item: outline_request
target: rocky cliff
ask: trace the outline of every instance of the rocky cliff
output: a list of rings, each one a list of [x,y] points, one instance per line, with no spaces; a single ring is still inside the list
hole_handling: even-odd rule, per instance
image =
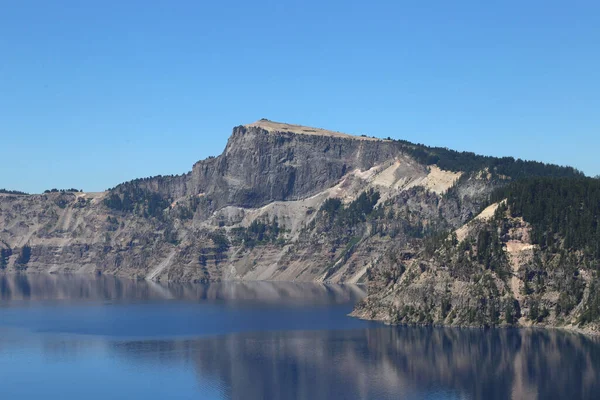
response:
[[[324,130],[262,120],[252,124],[235,127],[222,154],[196,163],[189,174],[177,177],[147,179],[144,183],[144,187],[173,199],[177,199],[187,195],[209,196],[217,209],[229,205],[254,208],[276,201],[300,200],[318,193],[335,185],[349,172],[357,169],[366,170],[396,158],[400,154],[398,146],[394,141],[355,136]]]
[[[433,235],[423,240],[417,251],[401,259],[396,251],[388,251],[370,271],[369,297],[357,307],[353,314],[361,318],[382,320],[392,324],[445,325],[484,327],[491,326],[529,326],[562,327],[588,333],[600,333],[600,251],[598,237],[598,210],[600,206],[600,182],[570,180],[571,192],[564,191],[564,182],[549,180],[535,180],[532,192],[527,192],[527,184],[516,185],[519,192],[490,205],[474,218],[456,230]],[[570,198],[564,207],[556,206],[554,211],[549,203],[560,202],[549,197],[539,198],[544,191],[537,186],[549,183],[556,187],[551,191],[562,198]],[[540,217],[532,216],[527,210],[527,203],[534,205],[531,210]],[[567,227],[565,235],[559,234],[563,227]],[[547,220],[550,224],[539,223],[541,219]],[[579,194],[574,194],[576,188],[582,189]],[[558,215],[570,215],[564,219]]]
[[[30,196],[6,194],[0,196],[0,238],[3,249],[3,265],[5,270],[98,272],[153,279],[184,280],[248,279],[364,281],[364,268],[337,266],[333,276],[327,270],[341,256],[345,245],[309,228],[324,200],[333,197],[343,197],[345,203],[351,202],[368,187],[382,187],[387,194],[418,185],[437,185],[438,191],[448,188],[458,175],[437,170],[433,173],[406,154],[397,142],[262,120],[249,125],[235,127],[223,154],[195,163],[190,173],[178,176],[161,176],[126,182],[104,193],[48,193]],[[362,227],[353,241],[369,239],[370,234]],[[375,253],[367,250],[361,258],[361,263],[367,262]],[[430,182],[429,176],[440,175],[443,182]],[[354,275],[342,274],[350,268]]]
[[[526,177],[582,177],[575,169],[505,158],[485,157],[401,141],[349,135],[338,132],[261,120],[252,124],[235,127],[222,155],[197,162],[188,174],[140,179],[123,183],[103,193],[60,192],[37,195],[0,194],[0,268],[6,271],[83,272],[170,281],[267,280],[369,283],[369,295],[356,312],[359,317],[381,319],[393,323],[433,323],[463,325],[532,324],[571,325],[581,323],[581,315],[589,311],[597,272],[590,257],[567,286],[559,286],[559,280],[574,272],[572,265],[546,251],[536,252],[537,241],[531,238],[528,222],[503,208],[503,216],[489,210],[503,203],[490,199],[499,189]],[[543,276],[549,291],[531,293],[522,288],[531,284],[532,276]],[[478,239],[485,231],[485,258]],[[562,308],[555,314],[559,299]],[[492,213],[494,226],[488,225]],[[560,300],[562,291],[569,293]]]

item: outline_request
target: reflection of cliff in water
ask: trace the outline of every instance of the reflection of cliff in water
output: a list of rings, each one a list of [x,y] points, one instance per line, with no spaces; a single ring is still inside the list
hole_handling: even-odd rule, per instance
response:
[[[231,319],[247,318],[255,324],[246,326],[261,332],[222,335],[195,339],[137,340],[80,335],[69,324],[81,325],[80,315],[97,311],[103,307],[65,307],[49,322],[60,321],[60,332],[76,333],[68,336],[38,333],[48,327],[36,320],[46,309],[33,307],[21,316],[21,308],[9,309],[2,316],[24,319],[24,326],[35,332],[27,334],[9,327],[0,334],[0,349],[32,349],[38,346],[47,359],[60,361],[85,359],[93,352],[93,357],[108,357],[134,366],[153,366],[167,374],[170,366],[180,366],[196,370],[200,392],[208,387],[217,388],[233,399],[291,398],[312,400],[338,398],[421,398],[430,394],[440,398],[506,399],[537,398],[542,399],[565,398],[570,399],[595,398],[600,391],[600,339],[559,331],[502,329],[480,330],[443,328],[381,327],[356,330],[262,331],[259,318],[286,319],[275,329],[284,329],[302,313],[287,313],[293,308],[249,307],[227,307]],[[108,276],[0,275],[0,299],[6,304],[11,301],[44,300],[155,300],[171,299],[191,301],[211,300],[242,303],[255,301],[267,304],[344,304],[365,294],[360,287],[327,285],[260,282],[245,282],[210,284],[164,284],[124,280]],[[213,332],[201,324],[216,325],[225,321],[228,329],[216,329],[217,334],[231,331],[230,320],[201,319],[208,314],[188,312],[195,304],[176,305],[167,309],[183,311],[173,318],[165,318],[164,308],[142,307],[114,307],[112,319],[92,314],[90,332],[98,334],[106,321],[125,325],[124,330],[135,337],[126,323],[140,326],[135,319],[139,308],[146,309],[157,315],[157,324],[183,323],[181,333],[189,322],[189,332]],[[321,318],[336,329],[328,313],[312,313],[329,307],[308,308],[310,320]],[[65,319],[63,310],[68,310],[70,317]]]
[[[196,301],[205,300],[275,302],[298,302],[302,304],[333,304],[354,302],[366,295],[365,288],[354,285],[329,285],[314,283],[272,282],[228,282],[205,284],[195,284],[161,283],[123,279],[111,276],[31,274],[0,274],[0,300],[6,301],[37,300],[101,300],[105,301],[134,300],[163,300],[167,299]]]
[[[542,399],[559,398],[592,398],[600,389],[600,340],[559,331],[500,329],[486,331],[467,329],[400,328],[396,330],[374,330],[368,336],[369,348],[393,367],[406,382],[421,386],[436,384],[456,389],[475,398],[538,398]]]
[[[600,343],[596,340],[565,332],[518,330],[475,330],[400,328],[380,328],[371,330],[320,332],[276,332],[225,336],[199,340],[121,342],[114,345],[114,352],[139,362],[164,364],[184,362],[195,365],[201,382],[208,379],[217,386],[226,388],[227,396],[236,399],[290,398],[311,399],[352,398],[390,398],[419,396],[425,393],[442,392],[451,397],[498,399],[541,398],[593,398],[600,390]]]

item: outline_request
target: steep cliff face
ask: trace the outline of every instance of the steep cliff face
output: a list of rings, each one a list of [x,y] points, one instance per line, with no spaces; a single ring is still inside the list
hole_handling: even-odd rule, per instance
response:
[[[393,141],[347,135],[337,132],[261,120],[253,124],[235,127],[223,154],[196,163],[190,173],[178,176],[162,176],[126,182],[104,193],[53,193],[29,196],[3,195],[0,201],[0,219],[3,268],[9,270],[102,272],[156,279],[189,280],[230,279],[332,280],[327,270],[333,262],[340,263],[345,245],[331,245],[327,232],[316,233],[312,224],[322,203],[330,197],[339,197],[349,203],[367,188],[374,188],[388,197],[412,186],[428,184],[429,169],[413,160]],[[337,264],[334,280],[364,280],[364,268],[351,267],[352,274],[342,274],[345,268]],[[369,241],[369,231],[360,226],[352,241]],[[450,174],[437,190],[447,188],[457,176]],[[276,226],[276,232],[258,232],[266,226]],[[361,262],[375,254],[371,251],[362,252]],[[26,260],[20,255],[27,252]]]
[[[370,269],[389,248],[406,248],[432,229],[456,228],[477,212],[497,180],[483,174],[464,175],[460,170],[448,171],[416,160],[424,151],[404,142],[349,135],[338,132],[261,120],[253,124],[235,127],[223,154],[196,163],[190,173],[178,176],[162,176],[130,181],[104,193],[53,193],[29,196],[3,195],[0,199],[0,268],[10,271],[70,271],[106,273],[160,280],[276,279],[281,280],[314,280],[364,282]],[[332,198],[338,201],[336,209],[324,205]],[[452,195],[444,195],[451,188]]]
[[[598,259],[589,252],[566,249],[564,240],[559,238],[559,245],[555,248],[534,243],[532,226],[521,217],[514,216],[505,200],[492,204],[463,226],[451,233],[431,238],[414,252],[403,258],[398,258],[398,252],[391,250],[370,270],[369,297],[358,306],[353,315],[363,318],[381,320],[393,324],[428,324],[481,327],[494,326],[529,326],[562,327],[590,333],[600,333],[600,296],[597,291],[600,286]]]
[[[274,201],[298,200],[318,193],[336,184],[347,173],[356,169],[365,170],[389,160],[393,160],[400,152],[394,142],[345,135],[323,130],[315,130],[311,133],[305,133],[296,126],[273,123],[269,121],[260,121],[253,124],[235,127],[222,155],[212,159],[201,161],[193,166],[190,181],[190,195],[202,193],[213,198],[219,206],[230,205],[245,207],[258,207]]]
[[[197,162],[188,174],[140,179],[124,183],[104,193],[50,193],[39,195],[0,194],[0,269],[5,271],[72,272],[102,273],[155,280],[188,281],[245,280],[319,281],[369,283],[369,295],[356,312],[356,316],[386,320],[392,323],[435,323],[460,325],[533,324],[570,325],[595,319],[600,312],[600,297],[593,295],[600,282],[586,250],[581,258],[587,266],[573,269],[577,260],[565,261],[564,255],[536,251],[527,222],[507,214],[501,218],[489,206],[491,193],[522,177],[582,177],[575,169],[505,158],[500,159],[413,144],[261,120],[235,128],[222,155]],[[531,292],[532,275],[548,290]],[[559,304],[558,314],[546,315]]]
[[[178,199],[185,196],[198,195],[210,197],[217,209],[229,205],[249,208],[262,206],[274,201],[298,200],[318,193],[337,184],[342,177],[354,169],[367,170],[388,161],[395,160],[402,152],[395,141],[355,136],[324,130],[262,120],[255,123],[234,128],[222,155],[197,162],[190,173],[178,176],[162,176],[134,181],[137,185],[171,199]],[[117,191],[127,187],[128,183],[117,186]]]

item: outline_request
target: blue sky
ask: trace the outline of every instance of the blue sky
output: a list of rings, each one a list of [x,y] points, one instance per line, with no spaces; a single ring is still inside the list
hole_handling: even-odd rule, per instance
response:
[[[221,152],[233,126],[264,118],[361,134],[402,139],[492,155],[505,155],[575,166],[591,176],[600,173],[600,4],[596,1],[315,1],[62,1],[0,1],[0,187],[36,192],[53,187],[75,187],[90,191],[102,190],[136,177],[187,172],[195,161]]]

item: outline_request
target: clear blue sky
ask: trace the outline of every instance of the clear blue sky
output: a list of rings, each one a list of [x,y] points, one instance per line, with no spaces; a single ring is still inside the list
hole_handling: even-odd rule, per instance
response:
[[[600,174],[600,3],[596,1],[317,1],[52,1],[0,1],[0,187],[36,192],[53,187],[75,187],[90,191],[102,190],[136,177],[187,172],[195,161],[221,152],[233,126],[264,118],[349,132],[396,138],[492,155],[505,155],[575,166],[590,175]]]

